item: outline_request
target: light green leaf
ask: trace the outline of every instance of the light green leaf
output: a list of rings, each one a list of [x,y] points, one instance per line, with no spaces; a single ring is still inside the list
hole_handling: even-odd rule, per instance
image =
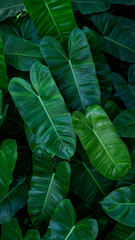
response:
[[[131,162],[129,153],[127,148],[123,141],[119,137],[113,125],[109,119],[107,115],[101,107],[102,106],[94,105],[87,108],[86,113],[86,117],[80,112],[73,112],[73,127],[81,142],[88,155],[90,161],[93,166],[105,177],[113,180],[117,180],[122,178],[127,175],[130,170],[131,166]]]
[[[40,52],[39,45],[23,39],[18,34],[12,27],[7,24],[4,24],[4,23],[0,25],[0,35],[2,36],[4,45],[5,57],[7,63],[14,66],[17,69],[23,71],[29,71],[32,64],[38,61],[43,62],[43,59]]]
[[[71,116],[66,107],[63,99],[50,73],[48,68],[40,63],[35,63],[32,67],[30,73],[31,82],[33,86],[29,85],[25,80],[18,78],[13,78],[10,82],[9,87],[9,91],[12,97],[14,102],[18,109],[22,117],[39,141],[50,152],[58,156],[69,160],[73,156],[76,147],[75,134],[72,127],[72,121]]]
[[[77,223],[75,223],[76,221],[76,214],[74,209],[70,201],[71,200],[66,199],[64,200],[62,200],[56,208],[55,212],[50,222],[47,233],[45,235],[43,238],[43,240],[51,240],[53,235],[53,238],[56,240],[82,240],[95,240],[97,236],[98,232],[98,225],[96,220],[88,218],[84,219],[83,219]]]
[[[6,116],[7,110],[8,108],[8,104],[5,105],[4,110],[3,112],[3,94],[1,90],[0,91],[0,128],[3,123]]]
[[[120,188],[112,192],[106,197],[105,197],[101,203],[102,206],[104,210],[110,217],[119,222],[130,227],[135,227],[135,217],[134,219],[135,211],[135,184],[133,184],[133,185]]]
[[[0,89],[2,89],[5,94],[7,92],[9,79],[8,78],[6,66],[4,52],[3,42],[1,36],[0,37]]]
[[[130,6],[131,5],[135,5],[135,0],[110,0],[110,3],[114,4],[118,4],[129,5]]]
[[[12,176],[16,162],[17,158],[17,146],[16,141],[11,139],[7,139],[2,142],[0,149],[0,197],[2,197],[8,192],[9,186],[11,183],[13,179],[13,176]]]
[[[0,1],[0,21],[2,21],[9,17],[13,17],[14,16],[19,12],[23,11],[24,7],[23,1],[21,0],[13,0],[7,1],[9,0],[2,0],[4,1]]]
[[[33,155],[33,176],[31,182],[31,189],[29,193],[28,204],[28,210],[31,217],[32,222],[34,226],[38,227],[42,225],[47,224],[54,213],[56,207],[61,200],[67,196],[69,190],[70,182],[70,178],[71,172],[69,163],[64,161],[58,164],[57,169],[56,167],[56,172],[53,171],[53,164],[51,159],[48,155],[48,157],[42,153],[41,153],[37,155]]]
[[[135,229],[133,228],[123,226],[125,225],[120,224],[116,224],[112,232],[109,233],[105,239],[106,240],[118,240],[118,236],[119,238],[119,240],[134,240],[135,238]]]
[[[40,1],[40,5],[38,0],[32,0],[26,1],[28,0],[23,0],[24,3],[39,33],[41,37],[48,36],[54,37],[55,38],[62,43],[67,42],[68,37],[72,30],[76,27],[76,23],[72,9],[71,1],[69,0],[50,0]]]
[[[110,4],[109,0],[99,0],[94,2],[93,0],[71,0],[72,4],[74,10],[78,10],[83,14],[91,14],[91,13],[104,11],[108,9],[109,9],[110,5]]]
[[[134,43],[135,36],[135,32],[131,31],[125,26],[119,23],[116,19],[111,13],[107,12],[106,13],[94,14],[91,17],[91,19],[98,30],[101,34],[102,35],[98,34],[97,35],[101,48],[106,52],[123,61],[132,62],[130,63],[135,63],[135,41]]]
[[[60,44],[54,39],[49,37],[45,37],[41,42],[41,51],[44,58],[56,80],[58,86],[64,98],[67,105],[71,111],[76,110],[85,111],[87,106],[94,104],[100,104],[100,91],[99,84],[97,79],[95,67],[88,43],[84,32],[77,28],[72,31],[69,39],[68,46],[68,57]]]

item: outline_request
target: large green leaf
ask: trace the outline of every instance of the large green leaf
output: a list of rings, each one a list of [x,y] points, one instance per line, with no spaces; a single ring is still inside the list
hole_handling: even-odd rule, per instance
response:
[[[5,61],[4,51],[3,42],[1,36],[0,37],[0,89],[1,89],[5,92],[3,93],[7,92],[9,79],[8,79],[6,66]]]
[[[2,142],[0,149],[0,197],[2,197],[8,192],[9,186],[11,183],[13,179],[13,176],[12,176],[16,162],[17,158],[17,146],[16,141],[11,139],[7,139]]]
[[[93,0],[71,0],[72,4],[74,10],[78,10],[83,14],[91,14],[91,13],[104,11],[108,9],[109,9],[110,5],[110,4],[109,0],[98,0],[94,2]]]
[[[44,155],[44,153],[40,151],[37,155],[33,155],[33,176],[31,182],[31,189],[29,193],[28,204],[28,209],[33,225],[37,227],[38,226],[43,225],[44,227],[44,223],[48,223],[50,219],[54,213],[56,207],[61,200],[67,196],[69,190],[70,182],[70,178],[71,172],[69,163],[64,161],[58,164],[58,165],[55,172],[54,173],[51,157]]]
[[[52,239],[52,235],[54,240],[59,240],[95,240],[97,236],[98,232],[98,225],[96,221],[96,220],[88,218],[82,220],[75,224],[76,220],[76,214],[74,209],[70,201],[71,200],[66,199],[64,200],[62,200],[56,208],[55,212],[50,222],[47,233],[45,235],[43,238],[43,240],[47,240]]]
[[[2,21],[7,18],[10,17],[14,16],[19,12],[20,12],[24,9],[24,5],[22,0],[13,0],[7,1],[9,0],[2,0],[4,1],[0,1],[0,21]]]
[[[123,141],[119,137],[113,125],[109,119],[107,115],[101,107],[102,106],[94,105],[87,108],[86,113],[86,117],[80,112],[73,112],[73,126],[76,133],[80,139],[81,142],[88,155],[89,159],[91,163],[101,174],[107,178],[114,180],[120,179],[124,177],[129,172],[131,165],[130,156],[127,148]]]
[[[106,240],[118,240],[119,237],[119,240],[134,240],[135,238],[135,229],[133,228],[123,226],[125,225],[120,224],[116,224],[116,225],[113,230],[113,231],[109,233],[105,239]]]
[[[29,71],[32,64],[38,61],[43,62],[43,59],[40,52],[39,45],[23,39],[18,34],[12,27],[7,24],[4,23],[0,25],[0,35],[2,36],[4,45],[5,57],[7,63],[12,65],[16,68],[23,71]]]
[[[1,90],[0,91],[0,128],[3,123],[6,116],[7,110],[8,108],[8,104],[5,105],[4,110],[3,112],[3,94]]]
[[[135,63],[135,41],[134,43],[135,36],[135,32],[131,31],[125,26],[118,22],[114,16],[111,13],[107,12],[108,13],[92,14],[91,19],[98,30],[101,34],[97,34],[100,45],[103,50],[108,53],[121,60],[133,63]]]
[[[99,84],[96,75],[95,67],[88,43],[84,32],[77,28],[72,31],[69,39],[68,46],[68,58],[65,52],[61,45],[54,39],[49,37],[45,37],[41,42],[41,51],[43,56],[55,78],[58,86],[67,104],[71,111],[76,110],[85,111],[86,107],[93,104],[100,104],[100,93]]]
[[[24,151],[23,153],[19,153],[18,159],[14,170],[14,179],[11,185],[8,193],[0,199],[0,224],[2,223],[5,217],[9,215],[13,216],[27,204],[28,196],[27,198],[28,192],[28,191],[30,188],[30,184],[29,169],[30,171],[29,160],[28,156]]]
[[[117,73],[114,73],[113,71],[112,76],[113,84],[116,90],[116,96],[119,96],[122,100],[127,108],[130,108],[135,107],[135,81],[130,78],[128,78],[128,84],[122,76]],[[130,76],[132,76],[131,72],[130,71]],[[131,69],[130,67],[129,71]]]
[[[32,0],[26,1],[28,0],[23,0],[24,3],[41,37],[48,36],[49,36],[53,37],[57,39],[61,42],[67,41],[68,37],[72,30],[76,27],[76,23],[72,9],[71,1],[69,0],[50,0],[40,1],[40,5],[38,0]]]
[[[9,216],[7,217],[6,217],[2,225],[2,236],[1,240],[14,240],[12,239],[17,240],[40,240],[40,235],[39,231],[34,229],[28,230],[25,236],[26,237],[23,237],[22,232],[22,231],[16,218],[14,218],[10,216]]]
[[[102,90],[110,93],[112,90],[112,77],[110,68],[102,51],[99,44],[96,36],[93,31],[86,27],[83,28],[83,29],[86,35],[88,42],[89,43],[92,54],[96,69],[97,75],[101,89]]]
[[[107,195],[110,191],[114,189],[116,183],[105,178],[91,165],[87,155],[80,144],[78,146],[77,152],[71,160],[71,188],[78,196],[87,206],[87,207],[91,208],[95,205]]]
[[[73,156],[75,149],[76,145],[75,138],[75,134],[72,127],[72,121],[71,116],[66,107],[63,99],[47,67],[42,65],[41,63],[35,63],[32,67],[30,72],[30,76],[33,87],[24,80],[19,78],[13,78],[10,82],[9,87],[9,91],[12,97],[14,102],[18,109],[22,117],[32,131],[34,135],[36,135],[40,142],[51,152],[56,155],[62,158],[69,159]]]
[[[122,112],[122,111],[115,102],[112,101],[108,99],[102,99],[102,107],[105,111],[109,117],[112,122],[116,116],[120,113]]]
[[[110,0],[110,3],[114,4],[118,4],[131,5],[135,5],[135,0]]]
[[[135,107],[134,107],[130,109],[128,109],[122,112],[118,115],[117,116],[114,120],[113,123],[119,135],[120,136],[122,137],[135,138],[135,130],[134,132],[135,126]]]
[[[135,211],[135,184],[133,184],[133,185],[120,188],[112,192],[106,197],[102,200],[101,204],[104,210],[110,217],[119,222],[130,227],[135,227],[135,217],[134,219]]]
[[[125,26],[126,27],[130,29],[130,30],[135,32],[135,21],[132,20],[132,19],[125,17],[119,16],[115,16],[115,17],[117,21],[118,22]]]

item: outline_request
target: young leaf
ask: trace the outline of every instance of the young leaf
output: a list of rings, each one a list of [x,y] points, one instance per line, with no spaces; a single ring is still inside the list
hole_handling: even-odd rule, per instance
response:
[[[1,240],[29,240],[27,239],[32,240],[40,240],[40,234],[38,230],[32,229],[28,231],[27,232],[24,238],[23,238],[21,229],[18,223],[17,219],[14,218],[10,216],[9,216],[7,217],[6,217],[2,225],[2,236]]]
[[[54,39],[49,37],[45,37],[41,42],[41,50],[43,57],[45,60],[56,80],[58,86],[68,106],[71,111],[78,110],[85,112],[87,106],[94,104],[100,104],[100,90],[99,85],[96,74],[95,67],[88,43],[84,32],[77,28],[72,31],[69,39],[68,46],[68,57],[60,44]]]
[[[86,117],[80,112],[73,112],[73,127],[81,142],[88,155],[90,161],[93,166],[105,177],[113,180],[117,180],[123,178],[129,171],[131,167],[131,162],[129,153],[127,148],[123,141],[119,137],[113,125],[109,119],[107,115],[101,107],[102,106],[94,105],[87,108],[86,113]]]
[[[98,30],[101,34],[102,35],[98,34],[97,35],[101,48],[106,52],[123,61],[132,62],[130,63],[135,63],[135,41],[134,43],[135,36],[135,32],[131,31],[125,26],[119,23],[113,15],[108,12],[105,13],[95,14],[91,15],[91,19]]]
[[[110,217],[119,222],[130,227],[135,227],[135,221],[134,217],[135,213],[135,197],[134,199],[135,193],[135,184],[132,184],[134,185],[124,187],[117,189],[109,194],[109,195],[102,200],[101,204],[104,210]]]
[[[135,138],[135,130],[134,132],[135,126],[135,107],[134,107],[130,109],[128,109],[122,112],[118,115],[116,117],[113,122],[114,125],[119,135],[120,136],[122,137]]]
[[[110,5],[110,4],[109,0],[100,0],[93,2],[93,0],[71,0],[72,4],[74,10],[78,10],[83,14],[91,14],[91,13],[104,11],[108,9],[109,9]]]
[[[98,232],[98,225],[96,220],[88,218],[84,219],[79,222],[75,224],[76,220],[76,214],[74,209],[70,201],[71,200],[66,199],[64,200],[62,200],[56,208],[55,212],[50,222],[47,233],[44,235],[43,240],[51,240],[53,235],[53,238],[56,240],[82,240],[95,240],[97,236]]]
[[[3,42],[1,36],[0,37],[0,89],[3,90],[4,93],[6,93],[8,89],[8,83],[9,81],[7,73],[6,65],[5,61],[4,52]]]
[[[24,7],[23,1],[21,0],[13,0],[7,1],[9,0],[2,0],[4,1],[0,1],[0,21],[2,21],[9,17],[15,16],[17,13],[23,11]]]
[[[23,0],[24,3],[35,25],[41,37],[48,36],[54,37],[55,38],[62,43],[67,42],[68,37],[72,30],[76,27],[76,23],[72,9],[72,6],[70,0],[50,0],[40,1],[40,5],[38,0],[32,0],[26,1],[28,0]]]
[[[7,139],[2,142],[0,149],[0,198],[2,197],[8,192],[9,186],[11,183],[13,179],[13,176],[12,176],[16,162],[17,158],[17,146],[16,141],[11,139]]]
[[[35,63],[32,67],[30,72],[30,76],[33,87],[24,80],[19,78],[13,78],[10,82],[9,87],[9,91],[12,97],[14,102],[18,109],[22,117],[34,134],[48,151],[58,156],[69,160],[73,155],[75,151],[76,143],[75,138],[75,134],[72,127],[72,121],[71,116],[66,107],[63,99],[50,73],[48,68],[40,63]]]
[[[4,23],[0,25],[0,35],[2,36],[4,45],[5,57],[7,63],[12,65],[19,70],[24,71],[29,71],[32,64],[38,61],[43,62],[43,59],[40,52],[39,45],[23,39],[18,35],[12,27],[7,24],[4,24]]]
[[[69,189],[71,172],[69,163],[64,161],[58,164],[57,169],[56,167],[56,172],[53,171],[53,164],[50,157],[48,155],[48,157],[42,153],[41,153],[37,155],[33,155],[33,170],[34,168],[33,176],[31,182],[31,189],[29,193],[28,202],[28,209],[33,225],[37,227],[38,227],[45,224],[43,223],[48,223],[50,219],[54,213],[56,207],[61,200],[67,196]]]
[[[0,91],[0,128],[3,123],[6,116],[7,110],[8,108],[8,104],[5,105],[4,110],[3,112],[3,94],[1,90]]]
[[[106,240],[117,240],[119,236],[119,240],[134,240],[135,238],[135,229],[133,228],[123,226],[125,225],[120,224],[116,224],[112,232],[109,233],[105,239]]]

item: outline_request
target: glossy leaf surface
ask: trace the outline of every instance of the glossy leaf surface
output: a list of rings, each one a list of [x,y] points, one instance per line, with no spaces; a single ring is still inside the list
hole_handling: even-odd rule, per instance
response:
[[[22,117],[32,131],[34,135],[36,135],[39,140],[49,151],[58,156],[66,159],[70,159],[74,153],[76,145],[75,139],[75,135],[72,126],[72,121],[71,116],[66,107],[63,99],[50,73],[48,68],[40,63],[35,63],[32,67],[30,73],[31,82],[33,87],[24,80],[19,78],[13,78],[10,83],[9,87],[9,91],[12,97],[14,102],[18,109]]]
[[[54,39],[49,37],[45,37],[41,42],[41,51],[44,58],[52,73],[56,80],[58,86],[68,106],[71,111],[76,110],[85,111],[87,106],[94,104],[100,104],[100,90],[99,85],[96,74],[95,67],[93,60],[87,40],[85,35],[83,31],[77,28],[72,31],[69,39],[68,46],[68,57],[60,44]]]
[[[101,174],[107,178],[114,180],[120,179],[124,177],[129,171],[131,167],[131,162],[129,153],[127,148],[123,141],[119,137],[113,125],[109,119],[107,115],[101,107],[97,105],[94,105],[87,108],[86,113],[86,118],[82,113],[78,112],[73,112],[73,127],[81,142],[88,155],[89,159],[91,163]]]
[[[62,200],[56,208],[55,212],[50,222],[47,233],[45,235],[43,238],[43,240],[47,240],[52,239],[52,235],[55,240],[83,240],[95,240],[97,236],[98,229],[98,225],[96,221],[96,220],[88,218],[87,219],[83,219],[79,222],[75,224],[76,220],[76,214],[74,209],[70,201],[71,200],[65,199],[66,200]]]
[[[7,1],[9,0],[2,0],[4,1],[0,1],[0,21],[2,21],[9,17],[15,16],[18,12],[20,12],[24,9],[24,5],[22,0],[13,0]]]
[[[9,79],[8,79],[6,66],[4,53],[4,49],[3,42],[1,36],[0,37],[0,89],[4,91],[4,93],[7,92]]]

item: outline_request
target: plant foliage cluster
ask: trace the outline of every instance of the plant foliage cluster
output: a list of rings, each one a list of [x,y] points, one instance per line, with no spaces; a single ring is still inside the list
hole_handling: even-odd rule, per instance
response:
[[[90,240],[135,240],[135,91],[135,21],[134,10],[135,0],[41,0],[1,0],[0,5],[0,135],[1,140],[0,155],[0,210],[1,240]]]

